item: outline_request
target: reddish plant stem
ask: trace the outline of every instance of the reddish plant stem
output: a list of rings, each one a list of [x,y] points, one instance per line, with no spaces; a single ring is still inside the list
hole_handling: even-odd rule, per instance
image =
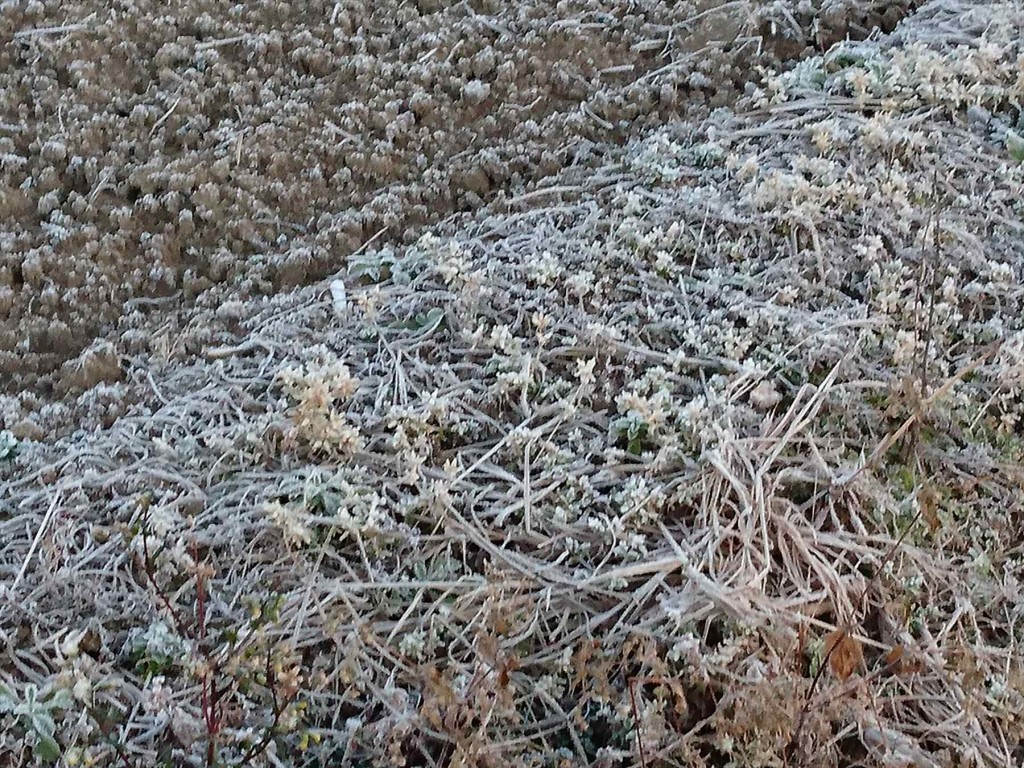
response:
[[[628,684],[630,699],[634,720],[634,726],[638,752],[641,768],[646,768],[646,761],[642,741],[642,736],[641,725],[635,694],[635,687],[637,680],[635,677],[628,680]]]
[[[178,633],[183,637],[187,636],[184,623],[177,611],[170,603],[166,596],[157,583],[154,575],[152,561],[148,545],[148,539],[144,530],[141,534],[143,545],[144,557],[143,570],[144,574],[156,593],[161,602],[170,614]]]
[[[215,765],[216,749],[216,737],[219,732],[221,724],[217,711],[218,700],[225,689],[217,690],[215,679],[216,671],[205,648],[207,615],[205,577],[202,565],[199,563],[198,552],[193,543],[192,550],[193,560],[197,563],[196,576],[196,625],[194,633],[186,630],[186,624],[157,583],[153,570],[153,563],[144,526],[142,535],[143,549],[143,571],[147,581],[153,588],[158,598],[169,613],[179,635],[183,637],[193,637],[197,642],[197,650],[203,661],[203,668],[201,676],[201,710],[208,737],[206,761],[208,766]]]
[[[286,697],[283,701],[279,701],[277,696],[276,683],[273,673],[271,651],[268,649],[265,673],[268,687],[271,695],[273,718],[271,724],[267,727],[261,740],[250,748],[242,757],[240,761],[233,768],[241,768],[250,765],[251,761],[264,752],[269,746],[279,725],[282,714],[294,699],[294,696]]]
[[[193,559],[197,562],[196,581],[197,598],[196,609],[197,637],[200,653],[204,656],[205,662],[201,679],[201,706],[207,733],[207,766],[215,765],[216,749],[216,737],[220,729],[220,724],[217,709],[216,683],[211,684],[211,677],[216,671],[211,668],[204,646],[206,635],[206,593],[203,567],[199,562],[196,549],[193,544]]]

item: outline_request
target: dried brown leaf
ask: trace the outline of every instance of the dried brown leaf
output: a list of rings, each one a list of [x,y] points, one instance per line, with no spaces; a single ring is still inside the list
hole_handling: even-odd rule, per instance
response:
[[[832,672],[841,680],[846,680],[864,664],[862,644],[840,628],[829,634],[826,643],[826,652]]]
[[[902,645],[897,645],[890,649],[886,654],[884,658],[885,665],[897,671],[900,666],[905,650]]]
[[[941,499],[939,494],[935,488],[931,485],[926,483],[921,489],[918,494],[918,502],[920,506],[922,516],[933,534],[943,527],[938,512]]]

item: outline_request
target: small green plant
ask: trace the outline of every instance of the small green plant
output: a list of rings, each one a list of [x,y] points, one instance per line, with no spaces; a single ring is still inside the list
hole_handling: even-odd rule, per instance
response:
[[[61,749],[54,736],[56,728],[55,715],[75,705],[71,695],[67,690],[47,688],[40,690],[36,685],[29,683],[25,685],[19,696],[12,688],[0,681],[0,713],[10,713],[22,726],[26,732],[33,734],[35,739],[34,754],[40,759],[47,762],[54,762],[61,757]]]
[[[643,452],[649,431],[649,426],[638,414],[633,412],[614,420],[611,425],[611,429],[618,444],[625,443],[626,450],[631,454],[638,456]]]
[[[134,632],[128,641],[127,651],[134,664],[137,671],[148,678],[166,673],[176,664],[187,657],[188,650],[185,641],[177,635],[163,622],[155,622],[146,629]]]
[[[403,256],[396,254],[391,248],[385,248],[378,251],[372,251],[350,257],[348,264],[348,273],[368,283],[375,283],[391,280],[400,285],[408,285],[426,266],[426,261],[420,254],[413,252]]]
[[[421,335],[426,336],[430,334],[440,326],[444,319],[444,311],[440,308],[435,307],[425,312],[418,312],[407,318],[391,324],[392,328],[414,331]]]
[[[17,451],[18,441],[9,430],[2,430],[0,433],[0,460],[8,460],[14,457]]]
[[[1012,130],[1007,130],[1006,137],[1006,146],[1009,153],[1014,160],[1024,163],[1024,137]]]

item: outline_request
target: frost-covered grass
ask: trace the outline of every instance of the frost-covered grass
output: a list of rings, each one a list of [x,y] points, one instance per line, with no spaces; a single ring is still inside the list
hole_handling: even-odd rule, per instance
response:
[[[133,328],[150,346],[133,359],[127,384],[141,403],[106,430],[22,446],[3,460],[0,565],[3,571],[0,756],[27,765],[57,748],[68,765],[819,765],[1008,766],[1021,762],[1024,714],[1020,588],[1024,573],[1024,332],[1022,167],[1005,140],[1020,114],[1024,10],[1017,4],[935,2],[889,39],[839,48],[765,81],[766,90],[700,124],[680,124],[629,145],[598,171],[568,172],[501,211],[453,220],[406,247],[358,253],[335,282],[198,312],[187,325]],[[208,323],[230,318],[238,340],[184,354]]]

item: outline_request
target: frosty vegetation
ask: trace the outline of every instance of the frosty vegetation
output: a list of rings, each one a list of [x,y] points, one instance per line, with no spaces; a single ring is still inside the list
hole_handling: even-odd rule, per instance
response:
[[[15,392],[0,399],[0,639],[0,758],[18,766],[61,760],[63,765],[654,766],[1016,766],[1024,759],[1024,660],[1020,652],[1024,566],[1024,156],[1024,6],[934,0],[885,33],[763,67],[727,101],[690,116],[631,128],[589,160],[532,175],[532,183],[409,235],[355,244],[342,265],[328,260],[334,246],[300,235],[251,250],[253,260],[323,252],[326,262],[294,283],[210,285],[182,312],[137,309],[68,364],[64,399]],[[820,28],[827,10],[772,2],[755,19],[786,41]],[[295,187],[265,192],[268,211],[301,204],[349,215],[332,187],[294,178]],[[467,69],[457,98],[487,104],[501,86]],[[518,182],[551,150],[536,147]],[[224,229],[209,239],[232,254]],[[459,168],[442,152],[438,168]]]

